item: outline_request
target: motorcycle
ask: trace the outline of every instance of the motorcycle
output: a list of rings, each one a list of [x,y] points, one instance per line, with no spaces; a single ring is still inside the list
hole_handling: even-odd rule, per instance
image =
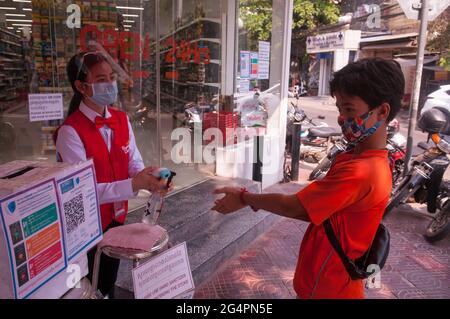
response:
[[[185,104],[184,113],[183,126],[189,128],[190,131],[193,131],[196,124],[200,125],[202,122],[202,110],[198,107],[196,103],[192,102]]]
[[[404,172],[405,167],[406,149],[406,144],[407,140],[403,135],[399,133],[400,127],[399,120],[395,119],[388,124],[387,131],[387,140],[386,147],[388,151],[388,155],[389,163],[392,174],[392,184],[394,188],[397,185],[401,177]]]
[[[317,123],[316,119],[322,120],[326,118],[321,115],[315,118],[308,117],[305,112],[292,102],[291,103],[288,109],[287,122],[286,147],[289,153],[292,139],[292,127],[294,123],[301,123],[301,131],[300,135],[301,139],[300,155],[300,159],[308,162],[315,163],[319,162],[327,153],[332,145],[341,139],[341,131],[337,128],[329,127],[327,123],[323,122]]]
[[[303,80],[301,83],[294,86],[294,90],[293,91],[294,97],[298,98],[299,97],[307,96],[308,93],[306,89]]]
[[[393,184],[396,184],[403,172],[405,164],[404,161],[406,154],[406,138],[399,133],[400,126],[398,120],[395,119],[389,123],[387,129],[387,141],[388,157],[392,175]],[[333,143],[333,145],[328,151],[326,156],[321,159],[316,167],[312,171],[309,176],[310,181],[318,179],[329,170],[334,160],[338,154],[345,152],[348,148],[348,142],[343,138]]]
[[[415,156],[413,159],[411,168],[400,182],[394,188],[384,214],[385,217],[395,208],[412,197],[416,203],[427,203],[427,211],[434,216],[432,220],[426,229],[424,236],[427,241],[433,242],[444,237],[448,230],[450,223],[450,181],[443,180],[443,176],[450,163],[449,155],[450,153],[450,124],[447,123],[450,118],[450,114],[444,112],[438,109],[432,109],[423,113],[418,122],[418,126],[424,131],[428,133],[433,143],[423,152]]]
[[[208,104],[202,101],[194,102],[189,102],[183,106],[183,116],[181,120],[181,126],[188,128],[191,132],[194,131],[194,128],[197,124],[201,127],[205,113],[216,111],[219,109],[219,101],[218,96],[214,96]],[[175,113],[179,113],[177,110],[173,115],[174,119],[178,119]]]

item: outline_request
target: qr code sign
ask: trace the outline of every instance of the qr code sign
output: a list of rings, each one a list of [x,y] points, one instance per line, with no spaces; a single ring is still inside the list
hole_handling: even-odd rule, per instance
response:
[[[77,227],[85,221],[84,207],[83,198],[82,194],[80,194],[64,204],[64,208],[66,223],[67,233],[69,234],[73,232]]]

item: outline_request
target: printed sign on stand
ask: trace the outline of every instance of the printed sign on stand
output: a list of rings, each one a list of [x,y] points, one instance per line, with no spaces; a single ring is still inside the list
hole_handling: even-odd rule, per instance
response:
[[[66,163],[53,163],[38,161],[22,161],[18,160],[0,165],[0,295],[0,299],[59,298],[72,287],[67,282],[75,280],[69,267],[76,265],[78,280],[88,273],[87,251],[102,239],[101,222],[94,169],[92,160],[73,165]]]
[[[26,298],[57,274],[66,268],[66,262],[60,216],[60,209],[56,193],[56,184],[52,178],[34,187],[5,198],[0,201],[1,214],[13,278],[13,288],[15,298]]]
[[[165,299],[178,298],[195,289],[185,241],[153,258],[136,268],[132,270],[133,283],[134,287],[134,294],[136,299]]]
[[[83,168],[57,181],[58,189],[58,193],[60,197],[63,210],[63,223],[66,235],[65,239],[68,259],[69,261],[78,255],[81,251],[85,251],[93,247],[101,237],[101,223],[98,214],[100,210],[97,199],[97,188],[95,182],[95,174],[92,165],[86,165]]]
[[[29,102],[29,112],[30,122],[63,119],[63,102],[62,93],[56,94],[29,94],[28,98]]]

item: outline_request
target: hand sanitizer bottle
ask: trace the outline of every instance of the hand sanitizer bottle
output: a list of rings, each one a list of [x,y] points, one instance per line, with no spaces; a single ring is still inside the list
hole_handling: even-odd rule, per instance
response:
[[[162,210],[164,201],[163,196],[158,192],[153,192],[150,196],[148,200],[147,205],[142,218],[142,222],[148,224],[153,225],[157,224]],[[161,168],[154,171],[153,175],[161,180],[167,180],[167,184],[166,187],[169,187],[170,183],[172,179],[177,173],[173,172],[166,168]]]

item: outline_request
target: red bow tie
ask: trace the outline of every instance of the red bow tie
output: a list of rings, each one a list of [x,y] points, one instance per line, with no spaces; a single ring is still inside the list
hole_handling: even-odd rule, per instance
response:
[[[114,130],[117,126],[117,122],[113,117],[105,118],[98,116],[95,119],[95,125],[97,129],[98,129],[104,126],[105,125],[109,126],[110,128]]]

